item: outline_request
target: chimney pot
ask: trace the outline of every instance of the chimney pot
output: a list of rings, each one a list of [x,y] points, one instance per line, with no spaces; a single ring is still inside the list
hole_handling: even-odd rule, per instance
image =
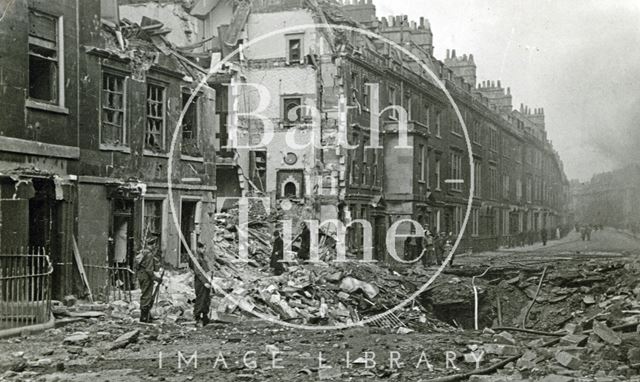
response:
[[[456,58],[456,50],[454,49],[452,50],[452,54],[451,58]]]
[[[425,19],[424,17],[420,17],[420,28],[423,29],[424,29],[425,25]]]
[[[450,50],[448,49],[446,49],[446,59],[449,59],[450,57]]]
[[[501,82],[499,79],[497,82],[497,87],[500,88],[501,88]]]

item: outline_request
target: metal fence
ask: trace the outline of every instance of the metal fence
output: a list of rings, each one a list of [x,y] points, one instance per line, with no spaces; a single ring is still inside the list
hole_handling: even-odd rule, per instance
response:
[[[91,288],[94,299],[107,303],[120,300],[130,302],[132,299],[131,290],[135,289],[135,283],[136,281],[135,274],[128,266],[108,265],[85,264],[84,266],[88,282]]]
[[[18,328],[48,322],[50,318],[51,306],[51,277],[53,270],[50,260],[43,248],[19,248],[14,250],[6,250],[0,253],[0,329]]]

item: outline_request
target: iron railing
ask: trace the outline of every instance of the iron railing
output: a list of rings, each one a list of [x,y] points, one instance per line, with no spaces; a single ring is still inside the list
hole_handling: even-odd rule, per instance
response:
[[[11,250],[6,250],[0,253],[0,329],[6,329],[24,327],[49,322],[51,315],[51,276],[53,272],[53,268],[49,258],[43,248],[23,248]]]
[[[128,266],[120,266],[115,264],[111,265],[99,265],[85,264],[84,266],[88,281],[91,288],[94,299],[106,303],[120,300],[130,302],[132,301],[131,290],[135,289],[135,285],[136,279],[135,274]]]

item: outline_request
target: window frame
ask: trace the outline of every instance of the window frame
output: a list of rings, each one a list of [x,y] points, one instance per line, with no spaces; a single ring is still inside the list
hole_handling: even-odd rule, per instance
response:
[[[100,103],[101,111],[99,117],[99,141],[100,149],[128,149],[129,142],[128,135],[128,96],[127,92],[128,86],[128,77],[126,73],[109,68],[103,67],[101,80]],[[118,145],[103,142],[104,120],[104,110],[105,106],[104,104],[105,88],[104,86],[105,76],[111,76],[123,79],[122,116],[122,121],[123,119],[121,138],[122,143]]]
[[[201,139],[202,130],[201,117],[202,107],[201,102],[202,93],[197,93],[186,111],[184,116],[186,117],[188,111],[193,107],[195,108],[194,113],[195,124],[194,128],[195,132],[195,138],[190,138],[195,141],[195,149],[201,154],[196,156],[184,152],[184,117],[180,126],[181,132],[181,149],[180,151],[182,156],[187,156],[200,158],[204,155],[202,154]],[[184,86],[181,90],[181,103],[184,110],[184,96],[190,98],[193,94],[193,90]]]
[[[425,182],[425,167],[426,148],[424,144],[419,144],[418,166],[419,168],[419,177],[418,179],[419,183],[424,184]]]
[[[150,109],[149,102],[152,101],[162,105],[162,112],[161,140],[162,144],[158,151],[164,153],[166,150],[166,137],[167,115],[167,85],[160,82],[154,81],[147,81],[146,86],[145,118],[144,141],[144,150],[147,152],[158,152],[153,148],[148,146],[147,139],[148,141],[149,127],[149,119],[151,118],[157,120],[161,119],[157,116],[149,116]],[[151,86],[162,90],[162,102],[158,102],[157,100],[151,100],[149,97],[149,92]]]
[[[64,26],[64,17],[61,15],[54,15],[31,7],[28,9],[29,15],[33,12],[38,13],[55,20],[56,34],[56,44],[55,48],[56,52],[57,71],[57,83],[55,84],[57,97],[54,102],[31,97],[30,92],[30,84],[27,80],[26,107],[45,110],[59,113],[68,114],[69,110],[65,107],[66,103],[65,90],[65,65]],[[32,54],[29,47],[32,42],[30,41],[27,47],[27,56],[29,61]],[[28,40],[32,39],[30,27],[28,29]],[[28,61],[27,71],[29,74],[30,68],[30,64]],[[34,35],[33,39],[38,39]]]
[[[437,191],[441,191],[441,174],[442,158],[437,156],[435,165],[436,183],[436,189]]]
[[[462,155],[455,151],[450,151],[450,180],[463,180],[462,167]],[[453,182],[450,186],[451,186],[451,190],[458,192],[462,192],[462,184],[457,182]]]
[[[286,62],[288,65],[297,64],[303,64],[305,55],[304,54],[304,39],[305,33],[296,33],[290,34],[285,35],[286,47],[285,45],[286,58]],[[297,61],[292,59],[291,54],[291,42],[296,40],[300,41],[299,42],[299,53],[300,57]]]
[[[292,127],[304,123],[305,115],[304,110],[304,97],[299,94],[292,94],[290,95],[282,95],[280,99],[281,99],[281,114],[282,125],[285,127]],[[299,99],[299,119],[296,121],[290,121],[286,112],[287,100],[291,100],[294,99]]]
[[[146,202],[161,202],[161,211],[160,222],[161,226],[160,235],[160,248],[162,253],[166,252],[167,244],[167,235],[165,234],[165,230],[168,226],[168,202],[167,195],[161,194],[145,194],[142,200],[141,225],[141,233],[144,237],[147,218],[147,209]]]
[[[479,198],[483,197],[482,196],[482,163],[479,159],[474,159],[474,189],[475,193],[474,197]]]

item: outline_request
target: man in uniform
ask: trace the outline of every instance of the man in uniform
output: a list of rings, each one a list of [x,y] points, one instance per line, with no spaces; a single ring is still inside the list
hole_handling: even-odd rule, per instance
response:
[[[306,223],[302,222],[301,227],[302,231],[300,235],[301,242],[300,243],[300,247],[297,253],[299,261],[300,260],[306,261],[310,259],[310,246],[311,236],[310,231],[307,226]]]
[[[284,272],[284,265],[282,261],[284,260],[284,248],[283,241],[280,235],[280,232],[276,230],[274,233],[274,239],[271,258],[270,265],[273,270],[276,276],[282,275]]]
[[[159,283],[163,280],[155,273],[157,267],[156,260],[153,251],[144,247],[136,257],[137,267],[136,265],[137,276],[141,291],[140,302],[140,309],[141,313],[139,322],[148,323],[152,322],[151,311],[154,301],[154,281]]]
[[[206,246],[202,243],[198,241],[196,250],[195,257],[203,272],[202,273],[189,257],[190,266],[194,274],[194,287],[196,296],[194,304],[194,318],[196,322],[201,321],[202,326],[206,326],[210,321],[208,316],[209,314],[211,297],[210,293],[211,289],[207,275],[210,271],[208,263],[205,257]]]

